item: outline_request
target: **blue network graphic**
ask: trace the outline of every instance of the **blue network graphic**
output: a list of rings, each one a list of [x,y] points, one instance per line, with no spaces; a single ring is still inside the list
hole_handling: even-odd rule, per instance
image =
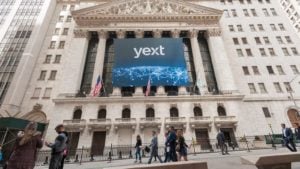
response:
[[[150,76],[151,81],[151,85],[161,85],[180,86],[184,86],[188,85],[188,76],[187,71],[185,67],[180,67],[160,66],[137,66],[139,67],[135,67],[117,68],[113,69],[113,85],[116,86],[124,86],[124,84],[129,84],[129,86],[146,86],[149,78]]]

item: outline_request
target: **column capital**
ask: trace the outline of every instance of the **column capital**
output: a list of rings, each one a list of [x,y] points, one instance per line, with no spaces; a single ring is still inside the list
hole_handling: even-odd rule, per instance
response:
[[[218,36],[221,36],[221,28],[210,28],[212,29],[208,29],[205,33],[205,36],[206,38]]]
[[[179,38],[180,32],[180,30],[176,29],[172,30],[171,31],[172,37],[175,38]]]
[[[144,36],[144,31],[143,31],[139,29],[135,31],[135,37],[138,38],[143,38]]]
[[[74,31],[74,37],[77,38],[85,38],[89,39],[90,37],[90,32],[86,30],[76,29],[74,29],[73,33]]]
[[[190,30],[188,34],[189,36],[189,38],[197,38],[198,36],[199,30],[193,29],[191,30]]]
[[[154,30],[153,31],[153,37],[156,38],[161,38],[162,34],[162,31],[158,29]]]
[[[108,32],[103,30],[99,30],[101,31],[98,31],[98,35],[99,39],[107,39],[108,37]]]
[[[125,38],[125,31],[121,30],[118,30],[117,32],[116,30],[117,38],[121,39]]]

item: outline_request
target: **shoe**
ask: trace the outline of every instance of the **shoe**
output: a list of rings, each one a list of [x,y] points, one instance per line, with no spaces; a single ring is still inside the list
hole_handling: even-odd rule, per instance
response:
[[[142,161],[139,161],[139,163],[142,163]]]
[[[134,163],[137,163],[137,160],[135,160]]]

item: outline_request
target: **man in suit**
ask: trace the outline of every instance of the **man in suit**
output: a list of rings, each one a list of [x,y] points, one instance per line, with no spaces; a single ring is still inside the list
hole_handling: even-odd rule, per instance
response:
[[[218,144],[219,145],[221,149],[222,155],[229,154],[228,151],[228,147],[227,147],[224,133],[220,130],[219,131],[216,138],[217,138]]]
[[[281,125],[282,129],[283,142],[286,147],[291,151],[293,152],[297,152],[293,138],[293,133],[291,129],[290,128],[286,128],[286,126],[283,122]]]
[[[175,128],[172,126],[171,125],[169,132],[169,136],[167,137],[166,146],[169,146],[170,148],[170,153],[169,151],[170,155],[171,161],[175,162],[177,161],[176,146],[177,134],[176,136]]]
[[[153,130],[152,133],[153,139],[152,137],[150,148],[151,146],[151,154],[149,159],[148,164],[151,164],[152,160],[153,157],[157,157],[161,164],[163,162],[159,156],[158,155],[158,140],[156,134],[155,130],[154,132]]]

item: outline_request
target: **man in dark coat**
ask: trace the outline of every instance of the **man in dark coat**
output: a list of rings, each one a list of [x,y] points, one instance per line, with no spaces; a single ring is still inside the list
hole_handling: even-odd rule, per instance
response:
[[[295,135],[297,140],[300,140],[300,127],[298,123],[295,123],[295,127],[296,125],[295,130]]]
[[[224,133],[220,130],[219,129],[219,133],[218,133],[216,138],[218,142],[218,146],[219,145],[221,149],[222,155],[229,154],[228,151],[228,147],[227,147]]]
[[[67,138],[64,132],[64,126],[62,125],[58,125],[55,129],[58,134],[58,135],[56,138],[54,143],[51,143],[45,142],[45,145],[51,148],[52,149],[50,162],[49,167],[49,169],[59,169],[60,165],[61,165],[61,161],[63,157],[63,153],[66,147]]]
[[[293,152],[297,152],[297,150],[295,146],[293,135],[293,133],[291,129],[290,128],[286,128],[286,125],[285,124],[281,124],[282,129],[282,133],[283,141],[284,144],[289,150]]]
[[[170,157],[173,162],[176,162],[177,161],[176,146],[176,140],[177,138],[175,130],[173,126],[171,126],[170,129],[169,135],[166,142],[166,146],[169,146],[170,148]]]
[[[67,136],[66,147],[63,152],[63,155],[59,169],[63,169],[64,167],[64,163],[65,159],[68,155],[68,147],[69,139],[68,134],[65,130],[64,132],[64,128],[62,132],[65,134],[66,138]]]

